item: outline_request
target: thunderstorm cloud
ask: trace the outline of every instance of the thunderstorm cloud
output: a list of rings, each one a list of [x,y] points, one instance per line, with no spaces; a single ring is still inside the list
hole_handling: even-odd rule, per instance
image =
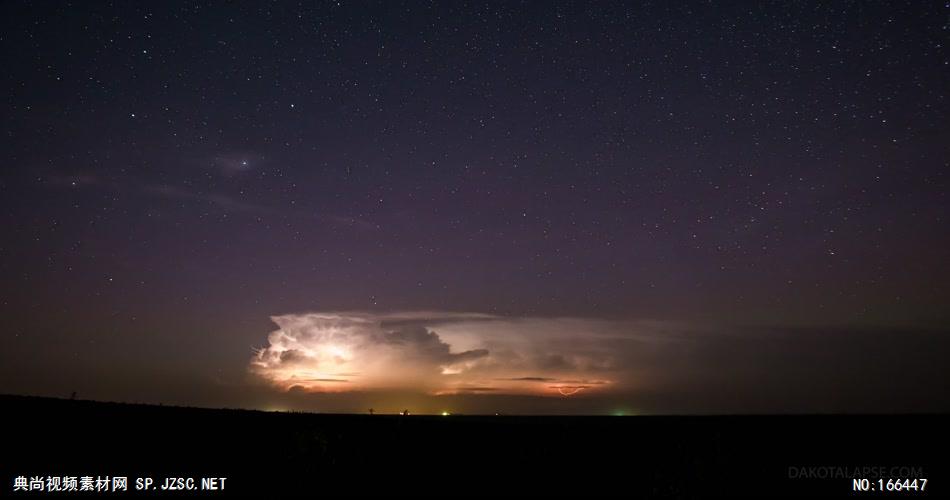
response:
[[[268,345],[258,350],[251,362],[251,371],[282,389],[294,388],[320,392],[391,389],[421,390],[436,394],[486,392],[520,394],[559,394],[603,387],[612,383],[617,361],[606,343],[591,339],[589,333],[606,335],[599,340],[609,340],[604,326],[588,320],[508,318],[480,314],[430,313],[419,312],[382,315],[359,313],[312,313],[275,316],[271,318],[279,328],[268,336]]]
[[[608,398],[679,411],[708,411],[737,407],[764,411],[807,410],[811,408],[874,409],[884,403],[896,407],[927,399],[924,390],[946,374],[942,357],[950,351],[950,336],[943,331],[823,328],[732,327],[667,322],[558,317],[507,317],[484,314],[437,312],[358,313],[314,312],[271,317],[277,327],[250,360],[250,372],[273,387],[297,393],[415,392],[438,396],[456,395]]]

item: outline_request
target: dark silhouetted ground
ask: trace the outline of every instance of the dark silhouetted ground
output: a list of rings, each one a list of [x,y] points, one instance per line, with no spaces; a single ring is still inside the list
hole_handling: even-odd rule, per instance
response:
[[[862,467],[885,467],[885,482],[892,467],[912,467],[928,479],[927,492],[887,493],[888,498],[947,497],[947,417],[936,415],[878,416],[695,416],[580,417],[335,415],[224,410],[104,403],[0,395],[4,430],[0,468],[4,482],[0,496],[10,496],[16,476],[128,476],[131,491],[137,478],[151,477],[159,484],[167,477],[227,477],[224,492],[194,492],[205,496],[304,495],[316,498],[341,494],[457,497],[461,496],[540,495],[600,496],[606,493],[671,497],[750,496],[759,498],[821,496],[874,497],[874,493],[853,493],[851,478],[805,479],[791,475],[837,473],[820,467]],[[121,497],[122,493],[108,493],[101,497]]]

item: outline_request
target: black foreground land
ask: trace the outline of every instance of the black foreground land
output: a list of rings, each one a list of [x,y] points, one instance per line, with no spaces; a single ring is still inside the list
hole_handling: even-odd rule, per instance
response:
[[[13,492],[17,476],[128,476],[128,492],[96,493],[101,498],[128,496],[260,496],[304,495],[315,498],[340,495],[407,496],[601,496],[609,494],[669,497],[835,497],[948,498],[948,418],[944,415],[865,416],[695,416],[582,417],[336,415],[223,410],[105,403],[1,395],[4,431],[0,469],[4,482],[0,495],[50,496],[50,492]],[[860,467],[875,467],[859,474],[876,489],[878,479],[909,479],[891,474],[917,475],[928,480],[925,491],[854,492],[852,477]],[[193,478],[195,490],[161,490],[166,478]],[[226,477],[223,490],[201,490],[201,478]],[[152,477],[154,490],[136,491],[136,480]],[[61,496],[84,496],[83,492],[66,492]]]

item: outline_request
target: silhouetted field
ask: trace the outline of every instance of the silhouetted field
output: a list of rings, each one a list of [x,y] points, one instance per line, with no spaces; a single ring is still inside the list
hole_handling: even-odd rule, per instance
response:
[[[223,491],[193,491],[204,496],[307,495],[441,496],[559,495],[582,496],[613,494],[692,498],[708,496],[799,497],[803,495],[873,497],[875,492],[853,493],[853,467],[883,467],[885,483],[894,467],[907,467],[929,480],[926,491],[888,492],[885,497],[939,497],[947,495],[947,416],[933,415],[877,416],[694,416],[584,417],[338,415],[205,409],[107,403],[0,395],[5,433],[2,448],[3,497],[11,493],[16,476],[128,476],[130,494],[134,493],[136,478],[152,477],[159,487],[166,477],[228,477]],[[155,490],[148,494],[182,496],[187,492]],[[842,473],[849,477],[805,478],[800,476]]]

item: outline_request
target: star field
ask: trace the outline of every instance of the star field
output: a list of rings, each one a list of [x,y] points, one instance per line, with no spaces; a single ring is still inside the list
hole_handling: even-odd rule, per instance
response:
[[[311,310],[387,312],[405,310],[471,311],[503,316],[633,318],[734,325],[943,328],[948,321],[948,192],[950,56],[947,47],[949,7],[938,2],[714,4],[380,2],[376,3],[42,3],[3,4],[4,166],[0,175],[0,279],[4,284],[0,304],[13,354],[38,357],[40,365],[92,366],[88,352],[100,352],[125,368],[158,356],[154,370],[238,380],[250,345],[258,345],[272,315]]]

